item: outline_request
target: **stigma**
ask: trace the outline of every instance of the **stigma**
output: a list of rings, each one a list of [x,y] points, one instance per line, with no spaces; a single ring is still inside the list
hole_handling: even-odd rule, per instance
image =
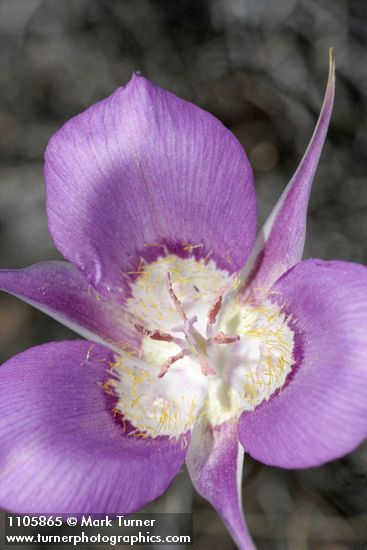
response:
[[[255,299],[243,303],[236,299],[229,303],[223,298],[236,284],[236,277],[217,267],[214,261],[198,260],[170,255],[145,265],[131,285],[131,297],[126,305],[136,320],[135,329],[141,338],[139,353],[127,353],[116,361],[114,372],[114,389],[118,400],[116,410],[135,427],[134,433],[149,437],[164,436],[177,437],[187,432],[204,417],[214,426],[238,415],[244,410],[252,410],[283,387],[293,365],[294,334],[281,303],[281,297],[260,289]]]

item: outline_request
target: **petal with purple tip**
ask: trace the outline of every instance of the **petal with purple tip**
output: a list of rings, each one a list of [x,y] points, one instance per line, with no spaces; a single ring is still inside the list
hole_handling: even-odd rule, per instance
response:
[[[113,360],[113,354],[100,345],[80,340],[49,344],[31,349],[13,358],[0,367],[0,505],[14,512],[63,514],[72,513],[128,513],[136,510],[162,494],[180,469],[186,453],[182,440],[172,441],[167,438],[143,439],[124,433],[121,421],[113,415],[109,396],[102,387],[107,377],[106,362]]]
[[[301,260],[305,241],[307,209],[313,180],[326,135],[332,111],[334,97],[335,73],[333,53],[330,49],[330,61],[328,82],[323,103],[317,124],[310,142],[297,170],[287,186],[264,226],[259,233],[250,257],[242,272],[241,277],[244,283],[243,292],[247,294],[253,289],[258,288],[268,289],[279,277],[294,265]]]
[[[23,300],[51,316],[86,338],[103,344],[117,351],[130,347],[137,347],[138,340],[136,332],[132,329],[133,323],[121,306],[99,295],[81,274],[76,267],[67,262],[57,261],[39,263],[26,269],[0,271],[0,289]]]
[[[130,83],[68,122],[52,138],[47,148],[45,170],[49,227],[56,245],[63,255],[79,267],[91,283],[103,293],[109,288],[118,295],[128,273],[136,271],[141,257],[147,261],[158,258],[165,244],[169,251],[184,255],[192,252],[197,257],[212,256],[220,266],[232,271],[239,269],[244,263],[253,245],[256,228],[256,202],[251,169],[242,147],[233,135],[212,115],[154,85],[143,77],[134,76]]]
[[[247,529],[242,509],[241,492],[241,487],[243,464],[243,450],[239,444],[237,434],[237,420],[231,420],[214,427],[204,420],[196,425],[192,433],[190,446],[186,461],[189,473],[196,490],[213,505],[221,517],[240,550],[250,550],[255,548]]]
[[[298,264],[277,281],[273,287],[275,299],[280,300],[295,332],[294,366],[284,387],[275,395],[252,411],[242,413],[239,424],[239,437],[245,448],[253,457],[267,464],[290,468],[312,467],[339,457],[355,449],[367,437],[367,346],[366,342],[367,324],[367,268],[361,265],[343,262],[325,262],[317,260],[308,260]]]

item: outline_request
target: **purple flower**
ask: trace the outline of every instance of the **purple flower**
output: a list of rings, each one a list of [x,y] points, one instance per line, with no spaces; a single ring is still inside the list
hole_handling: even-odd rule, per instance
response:
[[[316,129],[300,165],[256,240],[256,203],[251,169],[241,145],[215,117],[136,76],[124,87],[66,123],[50,141],[46,153],[47,210],[50,230],[56,246],[68,261],[47,262],[22,270],[0,272],[0,288],[43,310],[88,339],[53,343],[31,349],[7,361],[0,370],[0,504],[16,512],[131,513],[162,494],[186,461],[194,486],[218,511],[240,549],[254,548],[243,518],[240,492],[243,450],[266,464],[292,468],[313,467],[352,451],[366,437],[367,391],[366,346],[367,296],[367,268],[351,263],[302,259],[308,197],[329,122],[334,97],[334,66],[331,60],[327,90]]]

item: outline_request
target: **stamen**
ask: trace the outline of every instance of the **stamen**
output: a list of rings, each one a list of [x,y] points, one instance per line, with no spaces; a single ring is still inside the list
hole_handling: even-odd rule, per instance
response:
[[[162,365],[160,373],[159,372],[158,378],[162,378],[168,371],[172,364],[179,360],[183,358],[188,354],[188,350],[182,350],[182,351],[175,355],[168,358],[168,360]]]
[[[206,376],[211,375],[216,375],[216,372],[214,368],[210,366],[208,360],[204,355],[200,355],[198,358],[202,373]]]
[[[236,335],[227,335],[225,334],[221,331],[219,331],[214,337],[210,338],[210,342],[218,344],[228,344],[233,343],[240,340],[240,336]]]
[[[173,290],[172,285],[170,274],[171,273],[167,272],[166,279],[166,284],[168,292],[175,307],[180,317],[183,321],[186,321],[187,319],[183,306],[181,302],[177,297]]]
[[[154,340],[170,342],[173,342],[175,339],[169,334],[162,331],[158,329],[154,330],[150,330],[146,328],[142,325],[138,323],[135,323],[134,327],[141,335],[146,336]]]
[[[213,304],[209,310],[207,316],[207,321],[209,325],[211,325],[215,324],[216,320],[221,308],[222,304],[223,296],[225,292],[227,289],[227,287],[222,287],[219,292]]]

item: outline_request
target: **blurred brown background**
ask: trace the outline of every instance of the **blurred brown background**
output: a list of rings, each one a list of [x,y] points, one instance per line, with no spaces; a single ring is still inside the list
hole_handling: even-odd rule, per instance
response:
[[[313,130],[326,84],[329,46],[335,47],[337,70],[337,96],[331,127],[316,178],[309,213],[305,257],[335,258],[366,263],[367,203],[367,129],[365,117],[367,105],[366,43],[367,39],[367,2],[363,0],[203,0],[0,0],[0,267],[22,267],[46,259],[58,258],[47,231],[41,158],[49,138],[62,123],[130,79],[133,70],[139,70],[156,83],[212,112],[236,134],[248,153],[254,169],[262,223],[298,164]],[[367,447],[341,460],[312,470],[290,472],[267,468],[248,459],[245,466],[244,500],[249,526],[260,550],[367,549]],[[0,295],[0,353],[1,361],[34,344],[74,337],[67,329],[13,298]],[[160,511],[188,511],[192,503],[196,521],[194,549],[232,549],[232,544],[221,523],[208,504],[192,493],[186,472],[182,473],[165,496],[149,509]]]

